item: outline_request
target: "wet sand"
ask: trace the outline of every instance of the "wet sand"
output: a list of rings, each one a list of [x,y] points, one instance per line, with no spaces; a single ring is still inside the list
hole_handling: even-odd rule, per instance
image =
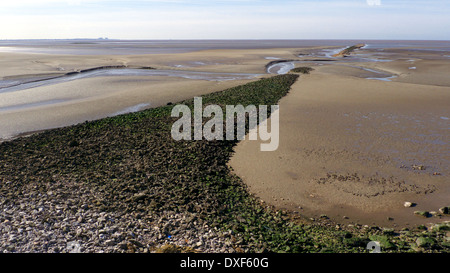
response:
[[[260,141],[243,141],[238,144],[229,165],[249,185],[250,191],[273,206],[297,211],[306,217],[318,218],[324,214],[336,222],[402,227],[450,220],[449,217],[422,218],[414,215],[414,211],[436,211],[450,202],[450,119],[450,89],[447,75],[450,70],[450,63],[446,60],[428,60],[419,56],[414,63],[418,69],[409,69],[412,65],[397,52],[392,62],[329,64],[311,64],[315,70],[309,75],[302,75],[292,88],[289,94],[280,101],[280,144],[278,150],[273,152],[260,152]],[[371,76],[369,71],[350,66],[359,66],[381,70],[396,76],[389,81],[364,79]],[[404,208],[405,201],[416,203],[416,207]],[[418,170],[418,165],[423,165],[426,169]]]
[[[236,80],[200,80],[177,77],[157,76],[130,76],[110,77],[86,78],[11,92],[0,92],[0,139],[7,139],[27,132],[60,127],[114,115],[118,113],[125,113],[127,109],[142,109],[164,105],[169,102],[173,103],[196,96],[221,90],[256,80],[261,77],[240,78],[238,75]],[[271,50],[263,49],[261,50],[213,50],[174,54],[134,55],[104,55],[96,56],[86,55],[82,56],[26,53],[0,53],[1,61],[0,75],[3,82],[21,81],[31,79],[58,77],[70,72],[104,66],[153,67],[159,70],[164,70],[222,73],[253,73],[267,77],[264,66],[268,61],[263,58],[269,53],[282,57],[293,55],[288,49],[279,49]]]

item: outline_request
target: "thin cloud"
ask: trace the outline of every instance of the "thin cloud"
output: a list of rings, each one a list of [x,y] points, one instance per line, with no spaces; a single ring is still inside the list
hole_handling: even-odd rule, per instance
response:
[[[366,0],[367,4],[370,6],[380,6],[381,4],[381,0]]]
[[[0,34],[0,39],[33,38],[75,38],[82,37],[91,38],[102,37],[136,39],[197,39],[206,38],[229,39],[340,39],[360,38],[381,39],[390,38],[404,39],[450,39],[449,35],[442,31],[450,26],[449,7],[438,0],[432,0],[426,3],[413,0],[406,6],[405,1],[383,1],[377,9],[369,5],[367,0],[355,1],[304,1],[284,0],[276,1],[258,0],[211,1],[201,0],[188,1],[174,0],[144,0],[126,1],[104,0],[16,0],[5,2],[9,9],[2,3],[0,14],[0,25],[4,26]]]

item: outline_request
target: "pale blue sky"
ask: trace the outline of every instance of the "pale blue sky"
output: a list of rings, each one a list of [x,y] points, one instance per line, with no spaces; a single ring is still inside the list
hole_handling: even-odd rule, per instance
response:
[[[340,1],[286,0],[271,1],[263,0],[230,0],[226,1],[202,0],[187,1],[181,0],[141,0],[129,1],[107,0],[13,0],[0,3],[0,39],[67,38],[91,38],[106,37],[118,39],[414,39],[431,39],[450,40],[450,0],[407,0],[344,0]]]

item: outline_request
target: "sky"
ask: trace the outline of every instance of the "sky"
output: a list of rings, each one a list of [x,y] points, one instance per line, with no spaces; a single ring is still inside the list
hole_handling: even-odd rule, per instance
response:
[[[48,39],[93,38],[107,37],[111,39],[394,39],[417,40],[450,40],[450,0],[298,0],[226,0],[221,1],[207,0],[139,0],[129,1],[107,0],[0,0],[0,39]]]

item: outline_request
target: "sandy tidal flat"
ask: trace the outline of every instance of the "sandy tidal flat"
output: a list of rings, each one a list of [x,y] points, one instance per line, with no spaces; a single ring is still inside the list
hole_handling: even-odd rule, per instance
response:
[[[265,76],[265,65],[268,61],[263,58],[268,54],[275,54],[282,57],[290,55],[290,51],[285,49],[271,50],[217,50],[172,54],[138,55],[65,55],[34,53],[0,53],[1,59],[0,77],[4,86],[17,83],[22,81],[60,77],[67,73],[105,66],[152,67],[160,71],[186,72],[188,76],[144,76],[135,75],[91,77],[45,85],[22,90],[14,90],[0,89],[0,139],[8,139],[24,133],[66,126],[130,111],[160,106],[170,102],[174,103],[188,98],[221,90],[249,82]],[[201,77],[193,73],[203,74],[211,72],[211,76]]]
[[[249,187],[250,191],[275,207],[295,210],[307,217],[318,217],[325,214],[337,222],[404,226],[449,220],[445,217],[420,218],[413,214],[417,210],[437,211],[441,207],[450,205],[450,148],[450,83],[448,75],[450,68],[450,53],[439,51],[395,48],[385,49],[380,44],[355,51],[349,58],[332,58],[332,54],[342,49],[342,45],[327,46],[322,43],[316,47],[265,48],[213,49],[173,53],[132,55],[70,54],[62,50],[57,54],[46,51],[30,52],[21,48],[0,53],[0,75],[3,85],[26,80],[61,76],[66,73],[104,66],[151,67],[161,70],[225,73],[249,73],[256,77],[228,80],[213,80],[160,76],[91,77],[11,92],[0,92],[0,140],[31,132],[70,125],[86,121],[162,105],[224,89],[269,76],[267,64],[271,61],[289,60],[281,68],[312,66],[315,70],[309,75],[302,75],[288,95],[280,101],[280,141],[278,150],[271,152],[260,152],[260,141],[240,141],[229,164]],[[402,205],[407,201],[417,203],[416,207],[406,208]],[[275,73],[287,73],[289,69],[274,69]]]
[[[422,68],[408,71],[408,64],[399,53],[392,62],[328,64],[309,62],[316,69],[309,75],[303,75],[293,86],[289,94],[280,101],[280,144],[278,150],[273,152],[260,152],[260,141],[243,141],[238,144],[230,165],[234,170],[250,187],[250,191],[272,205],[297,211],[305,216],[318,218],[323,214],[338,222],[389,226],[404,226],[449,220],[448,216],[424,218],[414,215],[414,211],[438,211],[439,207],[448,206],[450,199],[450,121],[450,89],[447,74],[450,69],[450,63],[445,60],[415,60]],[[397,76],[388,81],[367,79],[369,71],[357,67],[378,69]],[[416,207],[404,208],[405,201],[416,203]],[[433,82],[426,76],[433,75]]]

